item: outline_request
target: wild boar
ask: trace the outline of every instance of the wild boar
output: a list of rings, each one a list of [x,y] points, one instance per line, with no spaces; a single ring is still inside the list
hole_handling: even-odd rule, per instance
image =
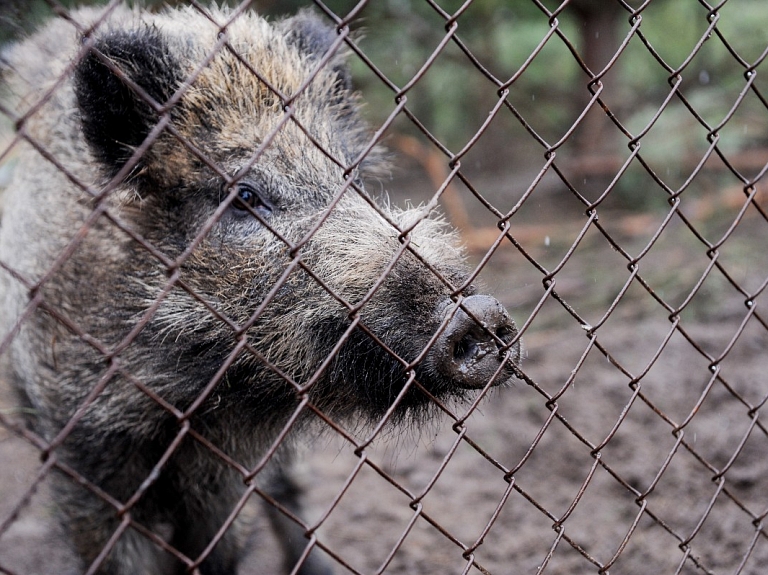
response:
[[[393,424],[414,425],[431,415],[432,397],[458,401],[478,389],[509,381],[521,352],[514,320],[494,297],[477,293],[456,233],[427,207],[399,209],[366,193],[365,178],[381,169],[382,155],[361,116],[338,32],[309,11],[271,23],[253,13],[179,8],[157,13],[113,7],[110,11],[83,9],[53,23],[5,53],[4,81],[18,133],[14,177],[5,193],[0,239],[0,328],[3,374],[28,408],[30,425],[47,445],[43,457],[57,457],[54,496],[66,531],[89,572],[117,575],[198,572],[207,575],[235,573],[246,543],[245,528],[234,510],[258,480],[281,506],[299,516],[298,492],[286,468],[290,441],[300,441],[320,413],[336,422],[375,423],[386,415]],[[307,545],[303,526],[270,505],[274,526],[283,535],[287,569],[293,569]],[[304,575],[330,572],[330,562],[314,548],[298,570]]]

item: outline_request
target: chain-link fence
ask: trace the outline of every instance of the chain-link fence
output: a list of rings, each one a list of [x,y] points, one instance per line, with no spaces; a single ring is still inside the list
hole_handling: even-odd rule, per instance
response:
[[[760,67],[768,49],[768,15],[758,0],[565,1],[319,2],[291,17],[301,3],[244,3],[220,10],[192,1],[127,9],[116,1],[83,10],[50,1],[6,4],[3,26],[17,37],[40,8],[51,13],[39,32],[4,49],[0,142],[1,230],[0,573],[366,573],[763,573],[768,567],[768,432],[760,415],[768,394],[768,327],[759,303],[768,278],[764,172],[768,166],[768,106]]]

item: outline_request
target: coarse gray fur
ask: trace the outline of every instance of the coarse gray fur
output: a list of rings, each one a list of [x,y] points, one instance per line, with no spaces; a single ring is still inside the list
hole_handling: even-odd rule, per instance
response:
[[[347,165],[358,187],[381,164],[376,149],[361,159],[372,137],[360,118],[341,49],[316,70],[337,35],[310,12],[272,23],[247,12],[226,27],[228,45],[199,68],[219,39],[219,28],[194,8],[169,9],[157,14],[117,7],[104,20],[101,9],[81,9],[71,14],[85,28],[99,21],[89,40],[66,19],[57,19],[4,54],[4,91],[20,122],[14,174],[6,192],[0,236],[0,342],[6,342],[2,371],[31,413],[29,424],[46,441],[61,441],[51,450],[59,461],[123,504],[132,498],[186,424],[247,470],[257,464],[298,407],[301,398],[290,381],[309,386],[310,401],[330,418],[355,424],[381,418],[408,381],[402,362],[383,349],[377,338],[407,363],[419,357],[436,331],[463,313],[448,298],[469,277],[456,235],[444,222],[417,208],[402,210],[380,201],[376,207],[350,186],[329,214],[328,206],[342,188]],[[200,442],[186,435],[129,511],[131,520],[161,535],[170,545],[194,561],[204,552],[245,491],[244,477]],[[114,506],[59,472],[53,484],[62,521],[85,568],[92,565],[121,522]],[[184,564],[132,528],[125,530],[102,561],[98,574],[129,575],[186,572]],[[486,375],[469,382],[443,365],[439,355],[428,351],[416,367],[416,378],[432,395],[451,400],[492,382]],[[235,574],[248,531],[238,518],[198,567],[203,575]],[[297,524],[272,508],[270,513],[285,545],[287,569],[292,569],[307,542]],[[265,486],[280,503],[299,515],[297,490],[285,468],[275,465]],[[431,401],[412,383],[391,418],[404,424],[427,416]],[[350,325],[350,311],[341,301],[354,305],[365,298],[360,323],[322,371],[318,371]],[[288,98],[316,71],[314,78],[289,105],[294,120],[285,121],[285,102],[254,75],[253,70]],[[313,551],[300,569],[303,575],[329,573],[329,562]],[[130,158],[159,121],[171,120],[140,158]],[[494,337],[506,343],[517,333],[504,311],[495,311],[503,323]],[[306,406],[295,422],[292,439],[314,419]],[[146,103],[143,92],[160,104],[179,97],[167,114]],[[410,248],[393,260],[402,246],[399,232],[412,226]],[[299,243],[325,217],[321,226],[295,254],[286,243]],[[211,19],[224,24],[232,13],[213,8]],[[510,367],[501,364],[497,384],[511,376]],[[508,353],[510,364],[520,359],[517,343]],[[180,420],[173,410],[187,411],[199,400],[199,406]],[[141,390],[143,386],[162,399],[168,409]],[[293,263],[297,254],[311,274]],[[477,289],[468,285],[462,295],[471,297]],[[224,175],[239,180],[227,187]]]

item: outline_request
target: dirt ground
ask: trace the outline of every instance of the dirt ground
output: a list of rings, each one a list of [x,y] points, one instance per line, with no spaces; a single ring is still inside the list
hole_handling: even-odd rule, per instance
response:
[[[533,574],[624,574],[765,573],[768,568],[768,540],[761,521],[768,510],[768,437],[758,408],[768,395],[768,334],[758,298],[752,315],[742,296],[717,270],[708,274],[675,325],[668,311],[634,279],[621,256],[596,232],[590,229],[557,276],[557,294],[584,321],[579,321],[543,289],[541,272],[508,243],[491,257],[480,278],[526,328],[524,374],[528,378],[491,392],[464,421],[469,406],[461,405],[420,431],[386,433],[365,450],[366,465],[349,444],[331,431],[305,443],[299,473],[307,492],[308,522],[321,521],[318,538],[352,569],[336,564],[336,573],[441,574],[456,573]],[[25,575],[81,573],[52,519],[55,506],[43,481],[27,503],[23,500],[42,465],[34,448],[0,426],[0,573]],[[641,276],[666,303],[683,304],[707,269],[706,250],[680,222],[672,222],[641,264]],[[515,231],[532,256],[552,270],[568,251],[586,218],[579,212],[553,217],[540,210],[538,219],[520,219]],[[749,214],[722,248],[722,264],[743,287],[755,291],[767,275],[764,220]],[[612,213],[602,219],[607,228],[614,224],[623,250],[639,254],[665,216],[650,212],[639,224],[624,214]],[[256,513],[253,551],[240,571],[244,575],[280,573],[280,559],[267,527]],[[731,219],[702,223],[713,235],[727,228]],[[1,387],[0,406],[4,413],[13,413],[9,392]],[[555,203],[565,199],[553,193],[546,200]],[[599,326],[594,339],[588,326]],[[481,250],[471,255],[479,263]]]

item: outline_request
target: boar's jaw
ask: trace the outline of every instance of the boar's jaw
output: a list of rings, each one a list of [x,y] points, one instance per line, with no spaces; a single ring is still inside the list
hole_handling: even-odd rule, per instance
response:
[[[329,409],[333,414],[343,416],[357,414],[373,422],[385,414],[401,393],[409,380],[404,365],[362,329],[358,327],[350,333],[334,360],[328,367],[327,376],[313,398],[322,409]],[[433,404],[419,386],[412,383],[410,388],[399,400],[393,418],[395,423],[406,417],[416,417],[426,413]],[[438,398],[464,400],[469,390],[450,385],[444,378],[438,377],[416,365],[416,379],[429,393]],[[404,361],[411,361],[419,355],[429,339],[414,335],[406,341],[387,343],[388,347]],[[333,328],[323,330],[325,337],[335,342],[345,332],[341,325]]]
[[[403,363],[412,361],[423,353],[435,331],[439,332],[425,356],[415,367],[416,381],[433,396],[442,400],[463,401],[475,390],[504,384],[515,376],[514,367],[520,361],[520,341],[514,341],[518,334],[515,324],[502,304],[489,295],[473,295],[463,299],[459,308],[448,298],[437,306],[432,334],[412,333],[393,341],[384,341],[391,353],[359,326],[351,332],[328,369],[326,380],[317,391],[316,401],[331,408],[356,405],[363,414],[373,418],[383,415],[397,399],[409,380]],[[411,384],[411,388],[400,398],[395,413],[395,420],[409,414],[418,416],[434,404],[418,385]],[[320,328],[329,345],[334,346],[347,328],[341,325],[332,326],[330,322]],[[403,362],[394,357],[391,352],[395,353]]]

